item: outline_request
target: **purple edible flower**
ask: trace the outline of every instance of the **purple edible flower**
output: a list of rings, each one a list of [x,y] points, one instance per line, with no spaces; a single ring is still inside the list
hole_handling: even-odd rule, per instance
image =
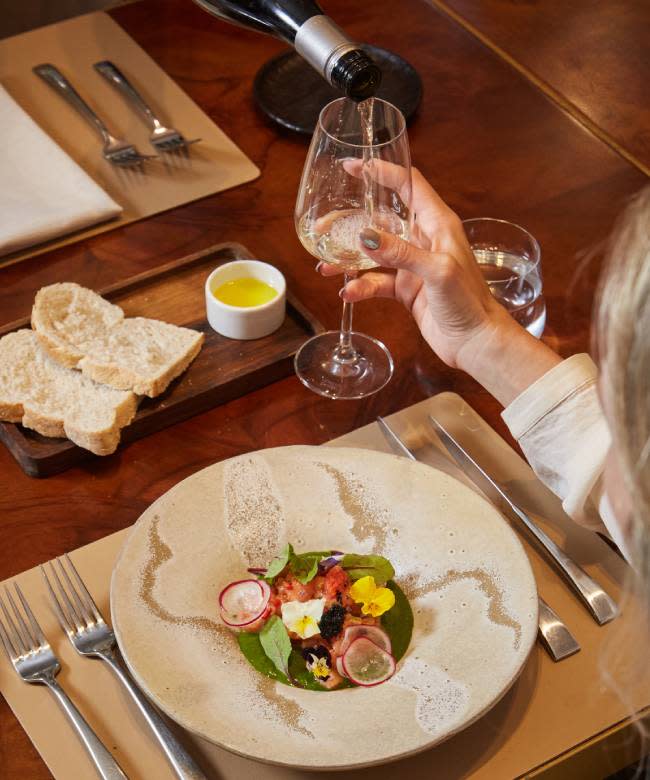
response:
[[[318,567],[319,574],[324,575],[332,568],[339,563],[342,558],[344,553],[337,551],[333,551],[331,556],[324,559],[319,562]]]

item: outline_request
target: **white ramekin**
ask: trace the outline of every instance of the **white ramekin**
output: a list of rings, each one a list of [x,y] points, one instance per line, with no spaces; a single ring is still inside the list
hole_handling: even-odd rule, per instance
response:
[[[217,332],[229,338],[243,340],[257,339],[268,335],[278,329],[284,321],[286,304],[286,283],[283,274],[275,267],[267,263],[256,260],[236,260],[217,267],[208,277],[205,284],[206,313],[209,324]],[[248,307],[237,307],[222,302],[215,297],[212,290],[229,281],[244,277],[251,277],[261,280],[276,289],[278,294],[272,300],[258,306]]]

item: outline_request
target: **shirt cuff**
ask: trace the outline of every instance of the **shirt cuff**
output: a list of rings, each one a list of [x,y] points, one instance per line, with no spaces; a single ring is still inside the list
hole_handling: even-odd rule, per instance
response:
[[[519,440],[544,417],[573,394],[587,385],[595,383],[598,375],[597,368],[589,355],[583,353],[569,357],[551,369],[531,385],[504,409],[502,417],[515,439]]]

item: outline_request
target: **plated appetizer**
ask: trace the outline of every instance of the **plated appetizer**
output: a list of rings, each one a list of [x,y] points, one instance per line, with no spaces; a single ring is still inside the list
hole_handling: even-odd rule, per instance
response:
[[[390,562],[382,556],[349,554],[335,551],[313,551],[296,554],[291,544],[287,544],[266,568],[252,568],[247,571],[254,576],[227,584],[218,597],[222,621],[236,633],[242,653],[256,670],[283,683],[313,690],[332,690],[355,686],[371,687],[389,680],[409,645],[413,624],[413,615],[405,595],[393,580],[394,570]]]

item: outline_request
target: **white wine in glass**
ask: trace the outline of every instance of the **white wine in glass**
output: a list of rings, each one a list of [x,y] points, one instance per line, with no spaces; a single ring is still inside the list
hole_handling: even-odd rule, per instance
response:
[[[408,240],[410,222],[411,184],[410,154],[404,117],[396,107],[375,97],[358,104],[342,97],[327,105],[321,112],[304,168],[295,210],[296,230],[303,245],[315,258],[343,268],[346,283],[360,271],[375,267],[376,263],[366,254],[359,238],[361,229],[374,227]],[[343,399],[363,398],[383,388],[392,376],[393,362],[389,352],[380,341],[352,330],[352,304],[344,303],[340,330],[317,335],[303,345],[295,357],[296,374],[307,387],[327,397]]]

